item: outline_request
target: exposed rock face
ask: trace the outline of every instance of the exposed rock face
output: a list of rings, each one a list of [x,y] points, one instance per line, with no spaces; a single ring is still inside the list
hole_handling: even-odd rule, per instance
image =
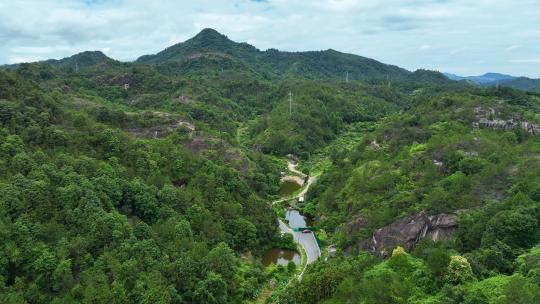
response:
[[[434,241],[447,239],[451,237],[456,227],[457,214],[442,213],[437,215],[429,216],[424,213],[420,213],[406,217],[395,222],[376,231],[371,239],[363,240],[360,244],[360,250],[368,251],[383,257],[387,257],[397,245],[402,246],[409,250],[413,249],[420,240],[425,237],[429,237]]]
[[[522,129],[530,134],[535,135],[540,135],[540,126],[534,124],[529,122],[519,122],[512,120],[496,120],[498,119],[490,120],[486,119],[482,119],[478,122],[478,126],[482,128],[488,128],[502,130]]]
[[[346,232],[347,234],[351,234],[364,228],[368,225],[368,221],[365,217],[361,216],[356,216],[358,217],[355,217],[351,220],[347,222],[346,228]]]
[[[506,120],[493,118],[497,116],[497,112],[495,109],[491,108],[476,107],[474,110],[477,121],[473,123],[473,128],[476,129],[483,128],[487,128],[499,130],[505,130],[522,129],[528,133],[536,136],[540,136],[540,126],[527,121],[521,121],[512,119]]]
[[[182,119],[177,119],[175,122],[167,124],[147,127],[133,128],[126,130],[130,133],[138,137],[153,138],[163,138],[169,135],[173,131],[179,128],[185,128],[192,136],[195,130],[195,126],[191,123]]]

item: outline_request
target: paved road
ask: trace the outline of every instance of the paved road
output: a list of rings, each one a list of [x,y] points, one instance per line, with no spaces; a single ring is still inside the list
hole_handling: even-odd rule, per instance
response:
[[[308,233],[310,234],[299,232],[295,232],[286,225],[283,221],[279,220],[279,226],[281,231],[285,233],[289,233],[293,234],[293,238],[295,242],[301,245],[304,249],[306,253],[307,257],[307,264],[310,264],[314,262],[319,258],[320,258],[321,254],[319,247],[313,233]]]
[[[282,233],[289,233],[293,235],[293,240],[302,247],[306,253],[307,259],[305,267],[302,270],[298,277],[300,281],[304,273],[308,264],[314,263],[317,259],[321,257],[321,252],[315,237],[313,233],[309,233],[295,232],[286,224],[281,220],[279,220],[279,228]],[[300,199],[303,201],[305,195],[309,189],[312,184],[316,181],[316,177],[312,177],[310,176],[302,191],[292,199]],[[307,176],[296,169],[297,164],[289,160],[288,163],[288,169],[293,172],[305,178]],[[285,198],[287,199],[282,199],[272,202],[272,205],[286,200],[290,200],[292,198]]]

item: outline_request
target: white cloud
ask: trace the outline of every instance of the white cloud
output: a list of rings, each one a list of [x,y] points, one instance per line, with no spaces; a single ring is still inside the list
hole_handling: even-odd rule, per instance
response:
[[[465,46],[464,47],[460,47],[452,50],[449,52],[451,55],[455,55],[466,52],[472,49],[470,48],[472,47]]]
[[[511,51],[516,50],[522,47],[522,45],[510,45],[512,46],[508,46],[505,50],[507,51]]]
[[[509,60],[510,63],[527,64],[540,64],[540,58],[530,58],[528,59],[515,59]]]
[[[107,0],[94,1],[84,0],[1,0],[0,5],[0,63],[65,57],[84,50],[105,50],[109,56],[122,60],[133,60],[144,54],[155,53],[174,43],[189,39],[204,27],[213,27],[236,41],[248,41],[260,49],[275,48],[286,50],[318,50],[331,48],[354,53],[411,69],[449,67],[459,66],[463,74],[477,74],[493,71],[540,77],[537,66],[520,64],[515,58],[534,58],[540,47],[540,31],[536,30],[540,14],[537,0],[522,0],[519,5],[505,0],[380,0],[270,0],[263,1],[243,0],[206,0],[190,1]]]
[[[15,57],[9,57],[7,62],[10,64],[22,63],[27,62],[32,62],[41,60],[45,59],[41,56],[19,56]]]

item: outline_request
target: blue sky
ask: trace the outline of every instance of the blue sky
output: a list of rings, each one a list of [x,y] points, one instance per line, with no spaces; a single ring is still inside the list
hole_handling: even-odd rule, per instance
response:
[[[465,75],[475,75],[490,71],[540,78],[540,0],[476,0],[233,0],[211,1],[207,0],[185,1],[116,0],[1,0],[0,5],[0,64],[66,57],[83,50],[100,50],[113,58],[125,61],[133,60],[142,55],[157,52],[168,46],[188,39],[206,27],[214,28],[235,41],[247,42],[263,50],[269,48],[292,51],[333,49],[369,57],[412,70],[425,68]]]

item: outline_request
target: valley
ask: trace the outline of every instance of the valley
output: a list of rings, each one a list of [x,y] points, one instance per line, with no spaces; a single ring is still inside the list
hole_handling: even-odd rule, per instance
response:
[[[540,298],[540,141],[540,93],[503,85],[484,87],[450,79],[433,70],[410,71],[363,57],[333,50],[300,52],[260,50],[246,43],[237,43],[213,29],[205,29],[191,39],[130,62],[115,61],[98,51],[81,53],[62,59],[0,67],[0,267],[0,303],[324,303],[537,303]]]

